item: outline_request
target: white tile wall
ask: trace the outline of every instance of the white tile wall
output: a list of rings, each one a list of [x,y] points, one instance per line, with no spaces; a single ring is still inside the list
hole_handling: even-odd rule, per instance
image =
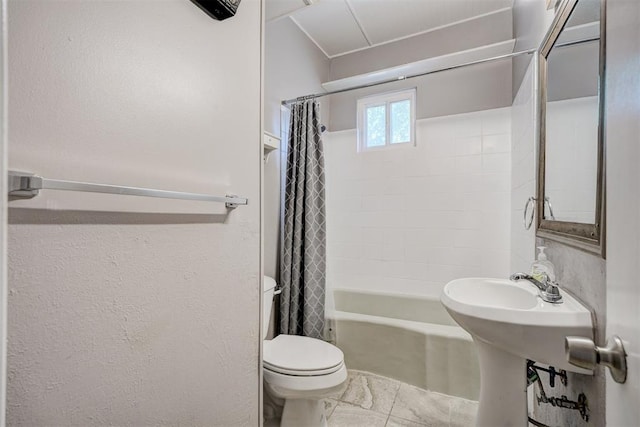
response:
[[[530,265],[535,258],[535,220],[529,231],[525,230],[523,224],[524,206],[529,197],[535,196],[536,190],[536,120],[534,96],[535,90],[536,62],[532,59],[512,106],[511,137],[511,144],[512,148],[511,159],[511,271],[529,271]]]
[[[510,271],[511,218],[511,107],[473,113],[421,120],[416,125],[417,146],[395,147],[381,151],[358,153],[356,149],[356,131],[352,130],[324,133],[327,207],[327,270],[329,287],[365,288],[374,290],[438,295],[446,282],[459,277],[474,276],[507,277]]]

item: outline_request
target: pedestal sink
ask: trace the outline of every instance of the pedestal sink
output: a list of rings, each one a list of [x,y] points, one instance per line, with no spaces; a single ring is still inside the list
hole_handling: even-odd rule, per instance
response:
[[[588,374],[593,372],[568,364],[565,357],[564,338],[573,335],[593,338],[593,325],[590,311],[569,294],[561,290],[563,302],[558,305],[542,301],[535,286],[525,281],[516,282],[504,279],[476,278],[466,278],[452,281],[445,285],[441,301],[455,321],[472,335],[478,351],[481,375],[481,383],[479,407],[476,425],[483,427],[516,426],[527,426],[526,373],[526,360],[529,359],[569,371]]]

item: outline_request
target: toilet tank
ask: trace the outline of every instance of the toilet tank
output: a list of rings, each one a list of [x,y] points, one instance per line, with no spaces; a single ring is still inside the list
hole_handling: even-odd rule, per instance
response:
[[[263,285],[263,301],[262,324],[262,331],[263,339],[266,339],[268,333],[274,294],[276,283],[274,279],[268,276],[264,276]]]

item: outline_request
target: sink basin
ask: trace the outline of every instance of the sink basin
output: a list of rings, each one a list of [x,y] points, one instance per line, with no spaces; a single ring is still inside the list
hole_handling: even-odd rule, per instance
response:
[[[526,389],[526,359],[551,365],[556,368],[586,374],[593,372],[569,364],[566,360],[564,342],[566,336],[573,335],[593,338],[593,326],[591,312],[573,297],[562,290],[563,303],[555,304],[543,301],[538,295],[538,289],[530,282],[487,278],[465,278],[452,281],[445,285],[441,301],[454,320],[464,329],[471,334],[478,350],[481,372],[480,404],[477,421],[478,426],[527,426]]]
[[[508,310],[512,309],[519,310],[529,310],[535,308],[538,301],[536,292],[531,289],[520,286],[516,283],[510,281],[498,279],[482,279],[466,278],[452,281],[445,288],[443,299],[447,298],[449,306],[452,304],[457,306],[459,310],[465,310],[466,306],[468,311],[472,311],[485,308]],[[490,310],[486,315],[490,316],[497,314]]]

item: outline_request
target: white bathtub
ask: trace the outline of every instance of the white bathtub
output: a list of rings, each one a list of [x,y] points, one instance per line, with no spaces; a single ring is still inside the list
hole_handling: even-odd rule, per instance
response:
[[[426,389],[478,401],[480,378],[476,352],[470,335],[456,324],[443,307],[438,299],[428,297],[345,289],[333,289],[335,309],[328,316],[330,331],[337,345],[345,353],[345,362],[348,368],[367,371],[402,381]]]

